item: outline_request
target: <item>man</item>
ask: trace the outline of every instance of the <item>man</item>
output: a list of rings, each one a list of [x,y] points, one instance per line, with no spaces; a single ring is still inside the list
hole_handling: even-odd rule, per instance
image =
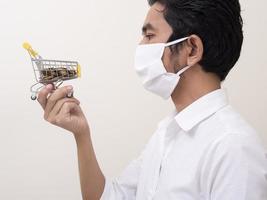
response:
[[[44,110],[44,118],[49,122],[70,131],[74,134],[77,143],[81,188],[84,200],[95,200],[99,199],[108,200],[199,200],[267,200],[267,156],[257,137],[256,131],[228,104],[226,92],[220,86],[239,58],[243,40],[242,25],[242,19],[240,15],[240,3],[236,0],[149,0],[150,8],[143,27],[143,38],[136,51],[135,68],[146,89],[165,99],[171,98],[175,106],[175,111],[159,123],[157,131],[153,135],[139,158],[133,161],[117,179],[111,180],[105,178],[99,167],[92,145],[89,126],[76,98],[66,98],[67,94],[73,90],[71,86],[61,88],[52,93],[53,86],[49,85],[39,93],[38,99]]]

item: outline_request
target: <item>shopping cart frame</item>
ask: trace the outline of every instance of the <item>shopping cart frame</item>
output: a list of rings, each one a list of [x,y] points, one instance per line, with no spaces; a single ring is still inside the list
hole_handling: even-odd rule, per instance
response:
[[[36,82],[36,83],[31,86],[30,89],[31,93],[32,93],[31,97],[32,101],[37,99],[38,92],[44,87],[49,84],[52,84],[54,87],[54,89],[57,89],[64,81],[79,78],[81,75],[81,71],[79,63],[76,61],[56,60],[44,59],[35,51],[32,48],[28,43],[24,43],[23,47],[27,50],[30,56]],[[67,95],[67,97],[71,97],[73,96],[73,92]]]

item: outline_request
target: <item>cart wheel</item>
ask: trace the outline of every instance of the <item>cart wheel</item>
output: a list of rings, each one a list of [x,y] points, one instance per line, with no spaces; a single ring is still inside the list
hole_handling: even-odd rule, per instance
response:
[[[74,96],[74,92],[71,92],[67,94],[67,98],[72,98]]]
[[[37,98],[38,97],[34,94],[31,96],[31,100],[35,101]]]

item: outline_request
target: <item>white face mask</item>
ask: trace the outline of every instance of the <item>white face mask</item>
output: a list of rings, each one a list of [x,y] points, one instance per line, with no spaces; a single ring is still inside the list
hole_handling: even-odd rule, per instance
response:
[[[144,88],[151,92],[160,96],[165,99],[169,98],[178,84],[180,79],[180,75],[187,70],[190,66],[185,67],[176,74],[167,72],[162,61],[163,54],[166,47],[174,45],[184,41],[189,38],[187,37],[167,43],[159,43],[153,44],[139,45],[136,50],[135,63],[135,69],[137,73],[140,77],[142,79]]]

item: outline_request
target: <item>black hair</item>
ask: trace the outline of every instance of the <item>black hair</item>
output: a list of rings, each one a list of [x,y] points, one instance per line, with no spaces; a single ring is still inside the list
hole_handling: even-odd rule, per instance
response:
[[[214,73],[219,77],[221,81],[224,81],[229,72],[233,68],[240,56],[243,40],[243,21],[241,15],[241,10],[239,0],[147,0],[150,6],[157,2],[165,6],[164,13],[164,17],[173,30],[173,34],[170,36],[169,41],[174,40],[194,34],[200,37],[203,43],[204,51],[202,59],[199,63],[205,71]]]

